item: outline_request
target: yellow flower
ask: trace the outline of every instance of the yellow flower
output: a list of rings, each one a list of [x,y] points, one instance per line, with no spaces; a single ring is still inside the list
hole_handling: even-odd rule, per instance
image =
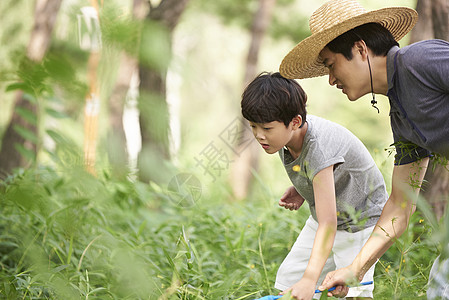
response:
[[[254,263],[253,265],[252,263],[250,266],[251,269],[254,269],[255,267]]]
[[[300,167],[299,165],[294,165],[292,168],[293,171],[295,172],[299,172],[301,168]]]
[[[419,222],[420,223],[424,222],[424,219],[420,219]]]

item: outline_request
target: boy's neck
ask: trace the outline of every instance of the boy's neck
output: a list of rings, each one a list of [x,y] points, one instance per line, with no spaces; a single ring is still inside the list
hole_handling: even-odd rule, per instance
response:
[[[308,127],[308,123],[306,121],[303,126],[294,131],[292,137],[286,146],[289,151],[289,152],[294,160],[298,158],[300,155],[302,150],[304,138],[307,132]]]

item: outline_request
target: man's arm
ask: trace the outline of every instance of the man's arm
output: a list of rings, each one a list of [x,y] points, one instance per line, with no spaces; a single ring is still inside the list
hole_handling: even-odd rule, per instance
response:
[[[311,255],[306,269],[301,280],[286,291],[291,290],[292,296],[298,299],[311,299],[314,294],[315,287],[327,259],[331,251],[334,241],[337,225],[336,201],[335,196],[335,189],[333,173],[333,165],[320,171],[313,179],[313,185],[318,224],[318,228],[315,237]]]
[[[332,293],[332,295],[343,296],[347,293],[347,288],[341,288],[347,283],[353,281],[360,282],[365,274],[369,269],[388,249],[393,244],[397,238],[401,236],[406,229],[411,215],[415,210],[415,200],[419,192],[427,167],[429,159],[426,158],[419,161],[405,165],[395,166],[393,170],[392,181],[392,189],[391,194],[386,204],[371,236],[353,262],[347,267],[328,273],[325,279],[319,289],[322,290],[328,289],[334,286],[339,286]]]

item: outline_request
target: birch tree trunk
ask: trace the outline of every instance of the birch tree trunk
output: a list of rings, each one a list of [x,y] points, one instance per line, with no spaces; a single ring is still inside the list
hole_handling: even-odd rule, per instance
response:
[[[112,167],[112,175],[119,178],[125,176],[129,173],[129,157],[127,149],[127,142],[123,122],[123,118],[126,96],[130,87],[131,79],[134,73],[138,72],[138,61],[136,57],[124,51],[121,56],[118,74],[113,91],[108,101],[109,115],[109,125],[110,125],[107,139],[109,159]],[[132,14],[134,19],[141,21],[145,18],[148,8],[144,0],[133,0]]]

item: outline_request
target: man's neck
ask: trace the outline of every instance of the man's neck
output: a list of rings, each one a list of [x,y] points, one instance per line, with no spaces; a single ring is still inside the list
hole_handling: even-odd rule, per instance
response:
[[[373,74],[373,87],[374,93],[378,94],[387,95],[388,91],[387,63],[386,65],[387,60],[387,56],[372,56],[370,57],[371,61],[371,66]]]

